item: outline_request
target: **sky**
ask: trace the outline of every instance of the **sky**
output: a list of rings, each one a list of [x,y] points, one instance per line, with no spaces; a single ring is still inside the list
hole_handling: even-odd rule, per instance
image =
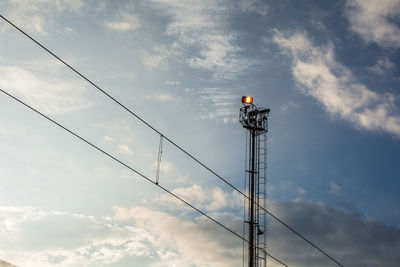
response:
[[[181,146],[235,186],[244,192],[246,133],[238,121],[241,96],[252,95],[257,106],[270,108],[268,140],[268,209],[345,266],[398,266],[400,245],[400,100],[399,85],[400,77],[400,0],[279,1],[255,0],[139,0],[135,1],[77,0],[1,0],[0,13],[35,38],[169,138]],[[0,266],[48,267],[55,266],[148,266],[156,267],[185,266],[242,266],[242,240],[166,194],[155,186],[5,95],[0,93]],[[12,94],[154,180],[156,169],[160,136],[102,94],[19,32],[0,20],[0,88]],[[242,234],[244,200],[240,195],[169,143],[164,141],[159,183],[238,233]],[[338,266],[273,219],[268,219],[268,252],[290,266]],[[270,259],[267,266],[282,266]]]

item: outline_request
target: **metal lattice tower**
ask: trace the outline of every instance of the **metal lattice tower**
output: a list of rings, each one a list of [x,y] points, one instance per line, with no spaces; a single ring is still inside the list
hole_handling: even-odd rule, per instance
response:
[[[267,179],[266,173],[267,155],[266,142],[268,127],[268,117],[270,109],[257,108],[253,103],[252,98],[243,96],[242,100],[243,106],[240,110],[240,115],[239,120],[243,127],[248,130],[250,134],[249,139],[249,156],[246,165],[249,168],[246,170],[248,182],[247,192],[250,199],[248,202],[248,208],[245,213],[244,222],[248,224],[248,238],[249,242],[247,258],[249,267],[266,267],[267,263],[267,226],[266,209],[267,193],[266,189]]]

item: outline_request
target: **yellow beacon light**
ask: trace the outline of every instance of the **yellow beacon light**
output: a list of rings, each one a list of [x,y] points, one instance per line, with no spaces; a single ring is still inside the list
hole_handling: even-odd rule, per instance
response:
[[[252,104],[253,102],[253,97],[247,96],[243,96],[242,99],[242,103],[245,104]]]

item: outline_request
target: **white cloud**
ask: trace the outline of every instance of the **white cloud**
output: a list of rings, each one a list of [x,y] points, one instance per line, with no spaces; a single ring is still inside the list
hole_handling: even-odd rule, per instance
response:
[[[370,70],[379,75],[384,76],[391,72],[395,67],[395,64],[388,58],[381,58],[383,59],[378,59],[378,60],[374,66],[369,68]]]
[[[0,134],[5,135],[15,135],[13,136],[19,135],[23,133],[25,132],[20,129],[15,128],[13,127],[9,127],[11,126],[5,127],[0,125]]]
[[[280,108],[281,111],[283,112],[287,112],[291,110],[299,108],[299,105],[296,103],[292,101],[288,101],[288,102],[283,104]]]
[[[177,188],[171,191],[175,194],[176,194],[184,199],[190,203],[192,203],[195,205],[199,205],[203,204],[203,202],[207,200],[207,196],[203,189],[201,185],[194,184],[193,186]],[[176,202],[174,198],[172,198],[168,195],[163,195],[167,198],[163,198],[166,200],[171,200],[174,202]]]
[[[162,159],[160,166],[160,183],[162,183],[166,180],[175,184],[179,184],[186,183],[188,180],[189,175],[184,175],[180,170],[180,169],[175,167],[175,165],[171,162],[164,159]],[[153,167],[153,169],[157,167],[157,162],[154,162]]]
[[[132,149],[127,145],[123,145],[121,144],[117,146],[117,153],[128,156],[132,155],[133,153]]]
[[[21,98],[41,111],[47,114],[57,114],[66,113],[90,107],[91,103],[85,98],[84,94],[87,88],[79,82],[65,82],[52,76],[47,73],[45,78],[40,77],[44,74],[36,73],[17,66],[0,66],[0,87],[4,90]]]
[[[103,139],[104,141],[109,142],[113,142],[114,140],[112,137],[108,136],[104,136]]]
[[[180,81],[176,80],[178,81],[165,81],[165,84],[170,85],[179,85],[180,83]]]
[[[216,187],[212,190],[211,195],[211,199],[210,203],[206,206],[206,208],[208,211],[212,211],[221,210],[229,206],[229,202],[232,201],[229,194],[225,192],[221,189],[218,187]]]
[[[233,34],[224,33],[218,34],[209,33],[198,37],[200,40],[198,41],[202,46],[199,57],[194,57],[188,60],[188,62],[192,67],[205,69],[214,72],[217,78],[222,78],[233,79],[236,75],[241,73],[248,69],[254,62],[243,58],[238,55],[241,50],[239,46],[233,45],[237,37]]]
[[[155,92],[149,95],[145,96],[146,99],[159,101],[164,102],[176,101],[178,98],[171,95],[166,92]]]
[[[83,7],[84,3],[80,0],[61,0],[57,1],[49,0],[23,1],[25,0],[4,0],[0,5],[1,9],[4,10],[4,16],[11,20],[14,23],[30,33],[46,34],[45,25],[47,21],[58,13],[66,11],[77,11]],[[4,27],[0,29],[3,31],[8,28]]]
[[[146,240],[151,237],[146,231],[132,226],[121,226],[109,221],[104,221],[91,216],[55,211],[46,211],[30,207],[4,207],[0,208],[0,233],[2,257],[19,266],[83,266],[115,263],[126,257],[149,255],[150,249],[145,244]]]
[[[197,207],[206,211],[216,212],[217,211],[222,211],[229,208],[234,209],[239,209],[239,210],[243,208],[243,197],[238,193],[236,191],[228,192],[223,191],[220,187],[208,188],[203,188],[201,185],[195,184],[188,187],[181,187],[173,189],[172,192],[182,198],[189,203],[194,205]],[[185,209],[189,208],[187,206],[168,194],[163,194],[155,200],[161,203],[166,206],[172,209],[176,209],[179,207]]]
[[[160,170],[163,174],[168,175],[170,175],[174,173],[175,172],[175,168],[173,164],[171,162],[164,160],[163,159],[160,165]],[[155,166],[157,166],[157,163],[155,163]]]
[[[237,104],[240,99],[240,96],[222,88],[204,88],[195,92],[199,95],[198,100],[200,105],[204,110],[203,114],[205,114],[200,117],[203,119],[220,119],[224,122],[237,122]]]
[[[207,220],[198,217],[193,220],[142,207],[125,208],[121,207],[115,207],[113,215],[103,218],[57,211],[46,211],[29,207],[4,207],[0,208],[0,256],[19,266],[67,267],[72,266],[95,266],[112,265],[127,259],[140,265],[134,257],[143,258],[153,266],[236,266],[241,260],[241,240],[220,227]],[[240,223],[240,219],[236,218],[223,222],[228,225]]]
[[[115,219],[123,221],[133,220],[137,226],[142,227],[153,234],[153,238],[149,239],[152,246],[157,247],[161,260],[153,266],[236,266],[241,263],[241,240],[231,235],[221,228],[212,226],[209,221],[199,220],[195,222],[182,219],[177,216],[173,216],[163,212],[155,211],[142,207],[125,208],[117,207],[115,210]]]
[[[15,265],[13,265],[3,260],[0,260],[0,267],[15,267]]]
[[[338,185],[335,183],[331,182],[330,185],[330,191],[328,191],[332,194],[339,195],[341,192],[342,188]]]
[[[304,34],[298,33],[286,36],[277,31],[273,38],[283,51],[287,52],[292,57],[292,72],[295,80],[302,89],[305,94],[314,97],[330,114],[337,115],[363,129],[384,131],[395,135],[400,136],[400,116],[397,112],[396,99],[392,94],[386,93],[377,93],[369,89],[364,85],[357,82],[348,68],[336,61],[334,53],[334,48],[332,44],[321,46],[314,46]]]
[[[268,10],[268,6],[262,1],[258,0],[240,0],[239,3],[239,8],[244,12],[252,12],[257,13],[264,16],[267,15]]]
[[[241,47],[235,44],[237,40],[237,35],[228,30],[228,20],[230,11],[229,6],[229,2],[208,0],[195,2],[175,0],[171,1],[163,0],[152,0],[152,6],[161,12],[170,16],[173,20],[167,26],[166,34],[176,37],[177,46],[189,47],[198,49],[200,55],[191,57],[186,61],[191,67],[207,70],[213,72],[216,79],[233,79],[236,75],[241,73],[248,69],[255,62],[241,56]]]
[[[346,14],[350,22],[352,30],[357,33],[360,34],[363,39],[370,42],[375,42],[383,47],[392,48],[400,48],[400,29],[398,25],[400,12],[400,0],[388,0],[384,1],[376,0],[348,0],[346,7]]]
[[[142,59],[143,62],[146,67],[151,70],[157,69],[161,64],[164,59],[161,55],[150,55],[149,53],[145,52]]]
[[[0,257],[19,266],[34,266],[53,267],[119,265],[123,262],[131,261],[140,264],[139,260],[144,258],[148,266],[236,266],[241,265],[242,253],[242,241],[222,228],[202,216],[195,215],[191,217],[175,210],[171,214],[146,207],[115,207],[113,213],[109,216],[101,218],[80,214],[57,211],[47,211],[30,207],[0,207]],[[400,231],[395,227],[387,226],[358,215],[334,209],[322,204],[309,201],[300,200],[288,203],[269,201],[269,209],[298,231],[321,247],[345,266],[369,266],[373,267],[384,266],[393,267],[399,265]],[[281,259],[291,266],[327,266],[331,261],[310,247],[305,246],[304,241],[292,234],[274,220],[269,220],[268,231],[269,253]],[[243,221],[241,216],[228,216],[224,213],[213,213],[212,216],[241,235]],[[268,265],[278,266],[271,260]],[[200,194],[198,199],[205,199]],[[197,188],[191,191],[202,191]]]
[[[298,187],[297,190],[298,194],[301,195],[305,195],[307,192],[304,188],[300,187]]]
[[[142,61],[145,66],[150,70],[160,69],[164,70],[168,70],[169,66],[168,65],[168,59],[178,57],[179,54],[181,49],[180,45],[175,42],[169,47],[162,45],[156,45],[152,47],[151,52],[147,52],[147,51],[143,53]]]
[[[140,22],[138,16],[131,14],[123,14],[125,15],[120,15],[122,19],[114,20],[108,20],[104,22],[105,26],[110,29],[123,32],[127,31],[131,31],[136,29],[140,26]]]

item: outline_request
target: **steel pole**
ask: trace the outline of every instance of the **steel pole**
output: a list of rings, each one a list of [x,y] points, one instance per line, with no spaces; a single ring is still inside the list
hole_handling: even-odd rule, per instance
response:
[[[251,172],[249,184],[250,184],[250,212],[249,233],[249,267],[254,267],[254,211],[255,183],[255,150],[255,130],[253,129],[250,131],[251,135]]]

